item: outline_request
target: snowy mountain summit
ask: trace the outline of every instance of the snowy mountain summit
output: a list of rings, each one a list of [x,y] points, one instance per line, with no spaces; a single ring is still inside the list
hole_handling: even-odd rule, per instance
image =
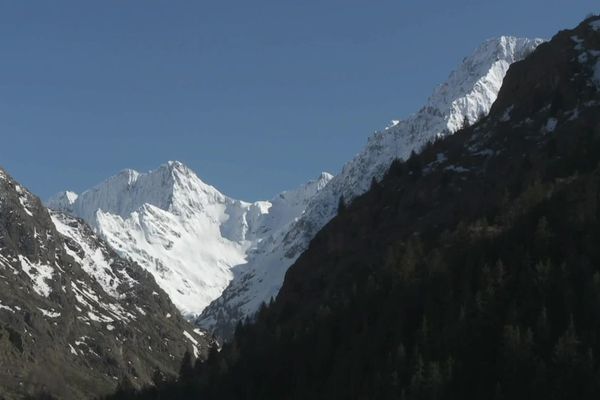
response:
[[[248,254],[262,238],[289,224],[302,213],[310,198],[326,185],[332,176],[326,173],[295,190],[282,193],[273,200],[250,203],[230,198],[204,182],[188,167],[177,161],[171,161],[148,173],[125,170],[80,195],[70,192],[62,192],[47,202],[49,208],[69,213],[85,220],[119,253],[130,258],[152,273],[157,281],[184,315],[191,316],[197,315],[213,300],[219,296],[233,277],[232,267],[245,264]]]
[[[198,322],[202,326],[222,336],[229,336],[238,320],[254,313],[262,302],[267,302],[278,293],[287,269],[307,247],[313,236],[336,214],[340,196],[349,201],[368,190],[373,178],[380,179],[395,158],[406,159],[412,151],[418,151],[428,142],[456,132],[466,124],[473,124],[488,113],[497,95],[509,66],[530,54],[543,40],[503,36],[488,40],[478,47],[473,54],[465,59],[443,84],[436,88],[426,104],[415,114],[403,120],[393,121],[392,125],[370,137],[365,148],[343,167],[341,173],[333,178],[329,184],[312,198],[300,218],[289,226],[289,230],[285,232],[279,231],[261,242],[251,258],[224,292],[221,297],[205,309]]]

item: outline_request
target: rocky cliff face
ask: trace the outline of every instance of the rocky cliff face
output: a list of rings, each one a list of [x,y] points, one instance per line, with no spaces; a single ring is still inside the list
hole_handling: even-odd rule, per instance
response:
[[[55,212],[50,213],[37,198],[0,169],[0,393],[9,399],[45,392],[62,399],[79,399],[90,398],[112,391],[120,381],[128,380],[134,385],[149,384],[158,369],[166,376],[175,374],[185,350],[204,358],[213,342],[202,332],[196,330],[182,319],[164,291],[157,285],[152,276],[136,264],[121,258],[95,234],[83,221]]]

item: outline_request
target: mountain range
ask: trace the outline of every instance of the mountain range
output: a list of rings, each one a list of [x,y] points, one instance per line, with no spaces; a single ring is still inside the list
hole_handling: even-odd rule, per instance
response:
[[[248,202],[231,198],[207,183],[182,162],[170,161],[147,173],[127,169],[82,193],[63,191],[44,203],[0,168],[0,399],[12,400],[28,397],[78,399],[108,396],[112,398],[295,399],[345,398],[410,399],[464,399],[595,398],[599,395],[600,353],[600,255],[596,244],[600,226],[600,17],[591,16],[574,29],[561,31],[549,41],[504,36],[484,42],[452,72],[416,113],[370,136],[365,147],[334,176],[324,172],[305,184],[264,201]]]
[[[334,177],[326,173],[296,189],[281,193],[272,200],[250,203],[230,198],[204,182],[189,168],[178,162],[170,162],[146,174],[127,169],[79,195],[72,192],[64,192],[47,201],[48,207],[83,219],[122,256],[133,260],[150,272],[182,313],[202,327],[224,338],[230,337],[237,322],[254,315],[262,303],[267,303],[277,295],[289,267],[306,248],[313,237],[336,214],[340,198],[348,203],[369,189],[373,179],[380,180],[395,158],[406,158],[432,140],[452,134],[467,124],[473,124],[487,114],[496,97],[509,66],[532,52],[543,40],[502,36],[485,42],[460,64],[447,80],[435,90],[424,107],[407,119],[399,121],[370,137],[365,148],[343,167],[341,173]]]

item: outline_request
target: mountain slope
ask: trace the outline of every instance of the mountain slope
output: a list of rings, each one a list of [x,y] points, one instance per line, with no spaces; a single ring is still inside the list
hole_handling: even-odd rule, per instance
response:
[[[256,321],[238,328],[232,341],[205,363],[197,363],[195,372],[185,374],[177,385],[163,386],[161,390],[149,390],[133,398],[276,399],[596,399],[600,394],[600,339],[600,254],[597,243],[600,232],[600,83],[596,77],[600,62],[600,17],[590,18],[573,30],[562,31],[526,59],[511,66],[489,115],[478,123],[425,147],[420,154],[394,163],[382,181],[354,201],[320,231],[289,271],[274,304],[260,311]]]
[[[156,284],[152,277],[135,264],[120,258],[113,250],[95,236],[90,228],[81,221],[56,212],[50,214],[40,201],[0,169],[0,393],[8,399],[17,398],[43,391],[65,399],[91,398],[113,390],[119,381],[128,380],[135,385],[148,385],[156,369],[160,369],[166,376],[175,374],[184,353],[187,349],[204,358],[213,342],[183,320],[167,296]]]
[[[311,238],[336,214],[340,196],[348,202],[368,190],[373,178],[380,180],[395,158],[405,159],[414,151],[419,151],[427,142],[454,133],[466,124],[472,124],[487,113],[495,99],[509,65],[527,56],[543,40],[503,37],[486,41],[451,74],[446,82],[436,89],[425,106],[414,115],[370,137],[365,149],[345,165],[341,173],[333,178],[327,186],[311,199],[299,220],[291,224],[287,231],[278,231],[263,240],[221,296],[206,309],[198,320],[199,325],[226,337],[230,335],[237,321],[254,314],[262,302],[267,302],[278,293],[287,269],[306,248]]]
[[[69,192],[62,193],[47,202],[49,207],[83,218],[120,254],[135,261],[151,273],[183,314],[189,316],[197,315],[213,300],[219,296],[233,277],[232,266],[245,265],[247,255],[262,238],[283,228],[301,214],[306,206],[307,201],[326,185],[331,176],[323,172],[317,180],[308,183],[293,191],[284,192],[271,201],[248,203],[230,198],[200,180],[194,172],[179,162],[170,162],[147,174],[126,170],[80,195]]]

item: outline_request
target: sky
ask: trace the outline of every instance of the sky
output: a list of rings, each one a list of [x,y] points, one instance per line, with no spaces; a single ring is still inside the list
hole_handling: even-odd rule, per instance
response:
[[[251,201],[268,198],[316,177],[321,171],[336,172],[365,145],[369,134],[418,110],[438,83],[485,39],[505,34],[521,36],[550,38],[557,30],[573,27],[591,12],[600,10],[594,1],[562,0],[443,0],[383,0],[163,1],[159,0],[47,1],[0,1],[0,165],[43,200],[64,189],[82,192],[127,167],[146,172],[170,160],[179,160],[193,169],[204,181],[235,198]]]

